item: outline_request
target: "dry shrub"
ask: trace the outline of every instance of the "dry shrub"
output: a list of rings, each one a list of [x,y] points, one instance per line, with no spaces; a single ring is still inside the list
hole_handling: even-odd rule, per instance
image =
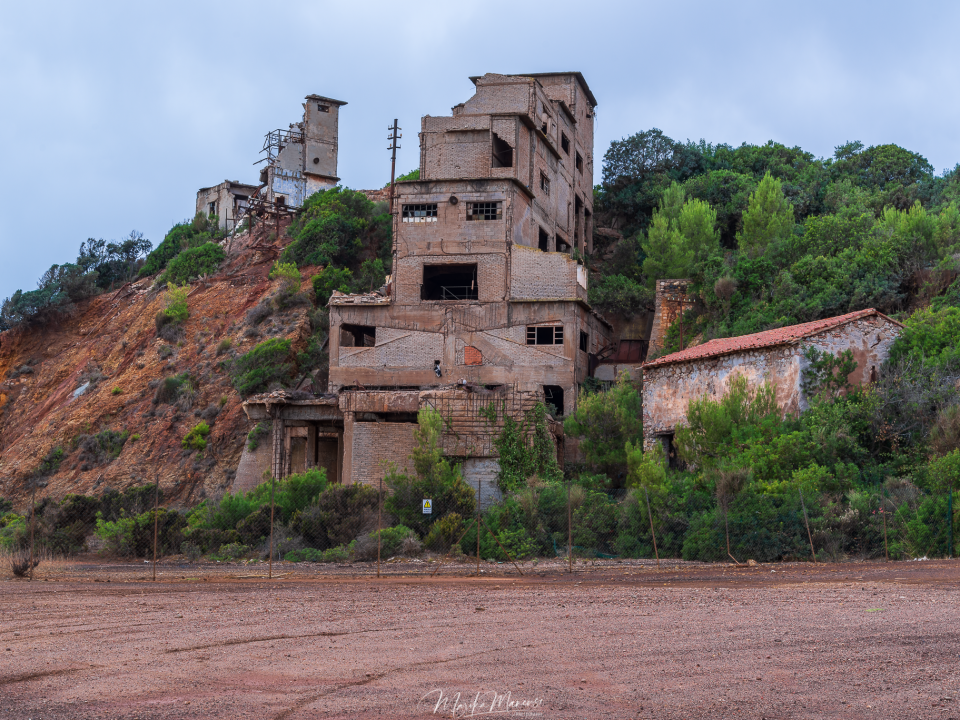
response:
[[[31,565],[30,550],[18,550],[12,552],[9,557],[10,567],[14,575],[18,577],[26,577],[32,568],[36,568],[40,564],[40,559],[35,557]]]
[[[940,411],[935,420],[930,433],[930,443],[932,451],[938,456],[942,456],[948,454],[954,450],[960,448],[960,405],[952,405]]]

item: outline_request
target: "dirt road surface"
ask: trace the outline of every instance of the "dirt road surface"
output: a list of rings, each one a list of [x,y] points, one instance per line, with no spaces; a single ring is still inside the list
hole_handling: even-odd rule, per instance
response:
[[[45,720],[103,718],[352,718],[510,717],[569,718],[955,718],[960,720],[960,561],[826,565],[691,566],[620,563],[580,568],[571,576],[556,568],[526,569],[524,576],[498,566],[483,578],[394,570],[384,578],[348,572],[327,574],[302,566],[278,568],[282,577],[269,581],[237,568],[164,569],[157,583],[140,581],[119,565],[108,582],[85,580],[82,572],[39,573],[35,581],[0,580],[0,718]]]

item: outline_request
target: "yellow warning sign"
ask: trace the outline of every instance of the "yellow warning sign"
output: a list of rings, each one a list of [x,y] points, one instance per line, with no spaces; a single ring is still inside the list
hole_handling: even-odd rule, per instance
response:
[[[432,499],[422,499],[422,510],[423,514],[432,514]]]

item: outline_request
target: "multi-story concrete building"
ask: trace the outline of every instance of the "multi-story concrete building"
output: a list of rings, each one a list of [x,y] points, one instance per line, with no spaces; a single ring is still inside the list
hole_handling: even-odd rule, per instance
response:
[[[212,187],[200,189],[197,194],[196,212],[204,215],[217,217],[219,227],[228,232],[233,230],[246,210],[251,197],[257,193],[259,187],[233,181],[225,180],[224,182]]]
[[[343,458],[335,464],[344,481],[374,481],[384,457],[403,464],[412,449],[417,410],[426,405],[436,406],[449,421],[444,450],[463,459],[466,477],[491,483],[497,466],[492,440],[497,428],[478,412],[492,402],[499,412],[519,417],[542,398],[558,418],[574,409],[579,384],[586,378],[599,352],[610,344],[610,326],[587,304],[587,272],[579,259],[592,238],[593,123],[596,101],[580,72],[514,76],[488,74],[474,79],[476,94],[447,117],[423,117],[420,136],[420,179],[397,184],[393,212],[393,274],[380,292],[363,295],[334,294],[330,301],[329,391],[337,394],[344,427],[336,445]],[[304,463],[334,464],[307,451]],[[307,431],[306,446],[317,447]]]

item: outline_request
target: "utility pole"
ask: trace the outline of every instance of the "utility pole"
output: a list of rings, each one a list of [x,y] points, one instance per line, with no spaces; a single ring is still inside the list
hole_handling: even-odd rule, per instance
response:
[[[396,156],[396,151],[401,147],[396,143],[402,136],[399,132],[398,119],[394,119],[392,126],[387,128],[392,132],[388,139],[391,143],[388,149],[392,152],[391,165],[390,198],[389,202],[391,215],[394,210],[394,192]]]

